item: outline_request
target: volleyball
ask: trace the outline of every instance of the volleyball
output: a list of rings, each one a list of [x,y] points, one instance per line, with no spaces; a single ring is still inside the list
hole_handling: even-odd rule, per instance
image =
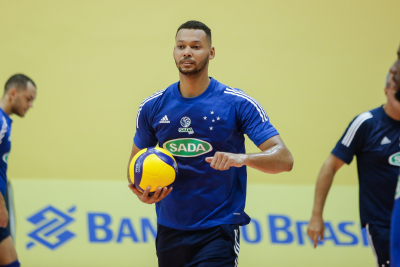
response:
[[[139,151],[133,158],[130,164],[129,171],[131,181],[139,191],[143,192],[147,187],[151,186],[150,192],[155,192],[158,187],[170,187],[174,181],[178,171],[177,164],[171,153],[162,148],[156,147],[152,148],[146,148]]]

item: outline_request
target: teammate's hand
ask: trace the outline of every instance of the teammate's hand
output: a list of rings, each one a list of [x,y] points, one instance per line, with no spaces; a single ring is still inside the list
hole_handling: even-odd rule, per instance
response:
[[[216,152],[214,156],[215,157],[208,157],[204,160],[209,163],[211,167],[217,170],[227,170],[231,167],[242,167],[245,163],[246,158],[247,160],[247,155],[243,154],[238,154],[223,152]]]
[[[144,203],[151,204],[156,203],[160,201],[166,197],[172,191],[172,187],[168,189],[167,187],[162,188],[158,187],[152,196],[149,196],[150,190],[150,186],[146,188],[146,189],[143,193],[136,189],[136,188],[132,183],[128,183],[130,184],[128,185],[131,190],[139,199],[141,201]]]
[[[325,229],[324,222],[321,216],[314,215],[310,220],[310,221],[308,225],[307,232],[308,236],[312,239],[314,244],[314,248],[316,248],[319,241],[323,241],[324,237],[324,231]]]
[[[8,222],[9,218],[8,212],[4,203],[0,203],[0,227],[4,228],[7,227]]]

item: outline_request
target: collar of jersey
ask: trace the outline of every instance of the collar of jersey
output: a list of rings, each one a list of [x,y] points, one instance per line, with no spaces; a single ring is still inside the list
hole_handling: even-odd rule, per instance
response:
[[[2,113],[8,122],[11,123],[12,121],[12,119],[0,108],[1,113]]]
[[[389,122],[393,124],[400,124],[400,121],[395,120],[386,114],[385,109],[384,111],[383,104],[380,108],[380,111],[382,115],[381,115],[383,120],[387,120]]]
[[[180,82],[175,83],[174,86],[173,90],[176,98],[177,99],[181,102],[186,103],[195,103],[203,100],[209,95],[212,93],[217,82],[216,81],[216,80],[211,77],[210,78],[211,80],[209,85],[205,91],[201,94],[198,96],[192,98],[188,98],[182,97],[179,91],[179,84]]]

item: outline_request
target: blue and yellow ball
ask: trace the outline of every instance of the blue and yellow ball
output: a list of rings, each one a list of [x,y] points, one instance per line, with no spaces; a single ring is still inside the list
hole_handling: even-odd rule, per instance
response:
[[[139,151],[133,158],[130,164],[129,171],[131,181],[139,191],[143,192],[147,187],[151,186],[150,192],[155,192],[158,187],[170,187],[174,181],[178,171],[177,164],[171,153],[162,148],[156,147],[152,148],[146,148]]]

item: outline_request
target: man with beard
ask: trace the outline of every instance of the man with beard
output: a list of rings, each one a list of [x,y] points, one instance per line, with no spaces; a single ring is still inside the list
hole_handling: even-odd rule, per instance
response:
[[[323,241],[324,235],[324,221],[322,215],[325,201],[335,174],[345,163],[349,165],[356,155],[359,180],[359,195],[360,215],[362,227],[366,229],[378,267],[390,267],[390,226],[394,195],[400,163],[400,150],[399,146],[400,128],[400,103],[395,97],[393,73],[389,73],[386,79],[385,94],[388,101],[382,106],[358,115],[350,124],[322,167],[318,177],[316,185],[314,205],[311,218],[308,227],[307,233],[314,243],[315,249],[319,240]]]
[[[6,206],[5,197],[7,185],[7,174],[8,158],[11,147],[11,125],[12,121],[10,115],[15,114],[23,118],[30,107],[31,108],[36,97],[36,85],[30,78],[22,74],[13,75],[7,82],[6,81],[4,94],[0,101],[0,122],[1,126],[0,135],[0,200],[0,266],[5,267],[19,267],[20,265],[9,230],[6,228],[9,222],[9,211]]]
[[[260,104],[241,90],[229,87],[208,76],[209,60],[215,57],[215,49],[211,44],[211,30],[203,23],[196,21],[188,21],[180,26],[177,30],[173,55],[179,72],[179,81],[145,99],[140,106],[136,118],[136,132],[130,160],[142,149],[158,145],[166,149],[175,156],[179,171],[172,188],[158,188],[153,196],[149,196],[150,186],[141,194],[132,183],[128,185],[141,202],[149,204],[156,203],[156,210],[158,227],[156,245],[159,266],[219,266],[237,266],[239,249],[239,225],[247,225],[251,219],[244,212],[246,192],[246,165],[266,173],[276,173],[292,170],[293,158]],[[245,154],[244,133],[260,148],[261,153]]]
[[[391,263],[392,267],[400,267],[400,172],[399,174],[399,180],[397,184],[397,187],[395,195],[395,202],[393,210],[392,218],[391,231],[391,249],[390,253],[391,257]],[[393,77],[394,85],[395,97],[399,102],[400,100],[400,46],[397,53],[397,60],[391,68],[390,70]]]

